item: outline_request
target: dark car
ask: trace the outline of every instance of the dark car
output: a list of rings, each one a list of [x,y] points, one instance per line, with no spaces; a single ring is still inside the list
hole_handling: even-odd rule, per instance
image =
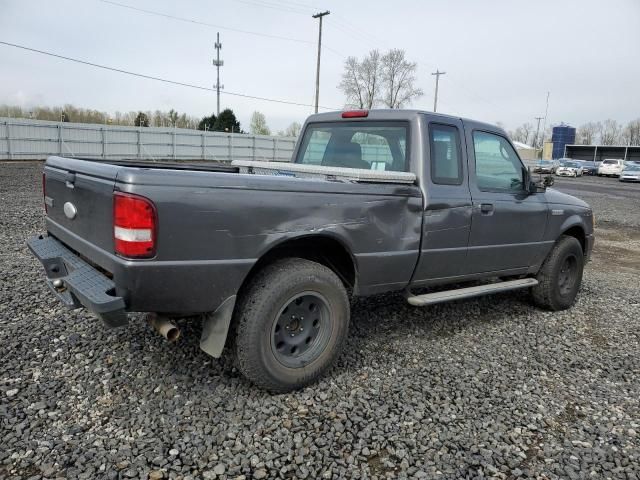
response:
[[[128,312],[148,312],[147,319],[165,338],[176,339],[179,330],[171,318],[189,316],[202,322],[201,349],[215,357],[231,350],[239,371],[256,384],[276,393],[298,388],[316,381],[338,358],[348,332],[352,297],[398,291],[412,306],[427,306],[441,302],[518,289],[530,289],[535,304],[553,311],[567,309],[574,303],[594,240],[592,210],[585,202],[533,181],[504,130],[489,124],[425,111],[403,110],[363,110],[312,115],[306,122],[290,162],[236,161],[227,166],[97,161],[50,157],[44,165],[43,185],[47,232],[28,240],[29,247],[46,270],[46,284],[68,308],[87,307],[109,326],[124,326],[129,320]],[[413,293],[426,287],[441,287],[429,293]]]
[[[590,161],[578,160],[582,167],[583,173],[583,175],[596,176],[598,170],[598,166],[596,162]]]

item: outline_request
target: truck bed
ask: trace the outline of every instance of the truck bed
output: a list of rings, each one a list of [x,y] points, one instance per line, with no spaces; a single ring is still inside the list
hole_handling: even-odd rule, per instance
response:
[[[48,212],[46,220],[48,234],[79,256],[109,275],[116,285],[116,294],[124,299],[128,311],[183,312],[212,312],[227,298],[237,292],[246,276],[259,258],[285,242],[313,237],[343,245],[353,255],[360,281],[355,287],[356,292],[365,294],[404,288],[408,282],[417,261],[421,235],[422,194],[418,186],[405,183],[377,183],[344,179],[340,181],[273,175],[242,174],[234,166],[125,162],[105,162],[56,157],[49,157],[44,168],[45,201]],[[113,210],[115,192],[140,196],[151,200],[157,213],[157,247],[152,258],[139,259],[122,257],[115,252]],[[66,204],[71,204],[77,213],[71,218],[65,214]]]

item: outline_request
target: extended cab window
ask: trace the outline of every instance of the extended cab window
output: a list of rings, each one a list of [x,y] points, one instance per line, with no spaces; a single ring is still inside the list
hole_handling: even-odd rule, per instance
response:
[[[305,130],[300,149],[295,162],[304,164],[388,171],[407,171],[407,135],[408,125],[404,122],[333,122],[325,123],[309,124]]]
[[[524,173],[523,166],[516,152],[506,139],[498,135],[485,132],[477,131],[473,133],[475,158],[476,181],[479,189],[489,191],[495,190],[502,191],[522,191],[524,187]]]
[[[433,183],[437,184],[458,185],[462,184],[462,175],[459,132],[457,128],[453,126],[436,124],[431,124],[430,129],[430,144],[431,178]]]

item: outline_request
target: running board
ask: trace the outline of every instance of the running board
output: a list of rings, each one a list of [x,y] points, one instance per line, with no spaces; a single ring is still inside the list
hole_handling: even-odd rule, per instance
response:
[[[425,306],[455,300],[468,298],[490,294],[518,289],[530,287],[537,285],[539,281],[533,278],[525,278],[477,286],[444,291],[424,294],[415,296],[409,293],[406,297],[409,304],[416,306]]]

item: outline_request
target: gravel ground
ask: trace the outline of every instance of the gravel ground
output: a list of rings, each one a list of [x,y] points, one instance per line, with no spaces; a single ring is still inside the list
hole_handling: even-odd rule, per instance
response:
[[[45,288],[42,269],[25,247],[25,238],[43,230],[39,164],[0,164],[0,346],[0,478],[448,478],[607,478],[636,479],[640,474],[640,232],[640,184],[636,195],[615,197],[587,192],[583,197],[594,206],[599,227],[594,261],[588,266],[577,304],[569,311],[551,314],[532,307],[524,291],[418,309],[391,295],[354,301],[351,336],[335,370],[317,384],[294,394],[272,396],[251,386],[234,371],[198,350],[199,327],[183,320],[184,336],[171,346],[139,321],[124,329],[108,330],[83,311],[65,311]]]

